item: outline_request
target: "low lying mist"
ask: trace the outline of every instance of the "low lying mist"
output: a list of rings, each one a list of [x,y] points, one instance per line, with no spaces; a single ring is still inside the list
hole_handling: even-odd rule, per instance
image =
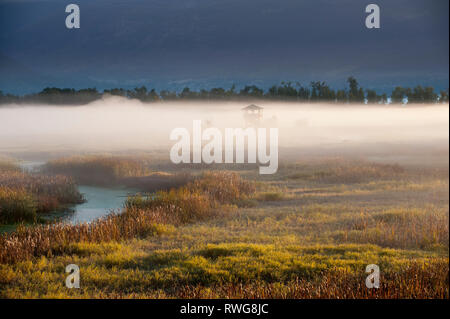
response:
[[[184,103],[180,102],[145,104],[138,101],[115,97],[111,97],[83,106],[52,106],[40,105],[18,106],[13,105],[0,107],[0,153],[27,152],[84,151],[167,150],[167,155],[174,142],[169,140],[169,134],[174,128],[184,127],[192,131],[192,120],[201,120],[204,127],[233,128],[244,127],[245,123],[242,108],[251,103],[245,102],[212,102]],[[399,106],[338,105],[261,102],[258,105],[264,108],[261,126],[279,128],[279,148],[300,148],[309,152],[331,150],[335,153],[351,149],[371,149],[371,154],[392,155],[401,148],[409,154],[429,152],[429,147],[448,159],[449,121],[449,105]]]

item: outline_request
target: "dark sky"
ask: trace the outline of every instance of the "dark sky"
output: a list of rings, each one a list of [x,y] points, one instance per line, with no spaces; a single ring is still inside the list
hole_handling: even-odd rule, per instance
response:
[[[254,84],[266,87],[284,80],[298,81],[306,85],[313,80],[324,80],[336,88],[344,88],[346,78],[351,75],[356,76],[364,87],[390,92],[395,85],[432,85],[439,89],[447,89],[449,61],[448,0],[177,0],[72,0],[68,1],[18,0],[10,1],[0,0],[0,90],[15,93],[23,93],[40,90],[46,86],[71,87],[96,87],[100,89],[112,87],[132,87],[143,85],[149,87],[178,89],[188,86],[192,88]],[[81,10],[81,29],[68,31],[65,26],[65,5],[77,3]],[[381,29],[369,29],[365,27],[365,6],[374,2],[381,7]]]

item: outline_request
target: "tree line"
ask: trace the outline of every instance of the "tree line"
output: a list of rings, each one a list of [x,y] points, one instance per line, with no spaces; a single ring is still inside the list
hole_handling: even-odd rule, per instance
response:
[[[254,85],[247,85],[238,90],[234,84],[230,89],[214,88],[207,90],[193,91],[187,87],[180,91],[162,90],[158,92],[154,89],[149,90],[144,86],[126,90],[121,88],[106,89],[101,93],[95,88],[90,88],[77,90],[69,88],[45,88],[41,92],[22,96],[18,96],[10,94],[4,94],[0,90],[0,104],[15,103],[35,103],[75,105],[89,103],[107,96],[119,96],[131,99],[137,99],[143,102],[174,101],[179,100],[241,100],[245,99],[310,102],[348,103],[386,104],[391,103],[397,104],[406,103],[449,103],[449,91],[447,90],[436,93],[432,86],[424,87],[420,85],[413,88],[395,87],[389,97],[386,93],[380,94],[370,89],[364,90],[355,78],[351,76],[347,80],[348,87],[345,89],[335,90],[322,81],[313,81],[306,87],[297,82],[282,82],[278,85],[271,86],[267,91]]]

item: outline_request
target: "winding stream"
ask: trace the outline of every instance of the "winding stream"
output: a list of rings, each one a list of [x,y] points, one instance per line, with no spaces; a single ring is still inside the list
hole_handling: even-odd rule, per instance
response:
[[[87,202],[76,205],[72,208],[73,210],[66,213],[66,216],[63,216],[63,220],[74,224],[88,222],[92,221],[106,215],[112,211],[119,211],[122,207],[128,195],[136,193],[137,190],[122,188],[110,188],[91,186],[80,185],[78,188],[85,198]]]
[[[48,214],[42,217],[49,219],[53,219],[58,218],[65,222],[76,224],[80,223],[91,222],[114,211],[117,212],[121,210],[128,195],[135,194],[139,190],[128,188],[124,188],[116,187],[112,188],[92,186],[83,185],[79,185],[78,188],[86,200],[84,203],[71,206],[65,212]],[[21,162],[20,164],[23,170],[34,172],[45,162],[30,162]]]

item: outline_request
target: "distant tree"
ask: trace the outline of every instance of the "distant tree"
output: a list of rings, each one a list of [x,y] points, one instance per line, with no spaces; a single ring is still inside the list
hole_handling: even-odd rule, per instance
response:
[[[391,94],[391,101],[396,104],[403,103],[404,98],[405,98],[407,91],[407,90],[402,87],[398,86],[396,87],[395,87]]]
[[[313,84],[312,82],[311,84],[311,88],[312,86],[310,100],[313,101],[317,101],[318,99],[318,94],[317,89]]]
[[[302,101],[308,101],[310,98],[311,91],[307,88],[303,87],[304,86],[299,85],[299,89],[297,91],[298,99]]]
[[[165,101],[176,100],[177,96],[176,92],[173,91],[163,90],[160,93],[160,95],[161,99]]]
[[[235,90],[236,88],[235,84],[233,84],[230,89],[225,92],[225,95],[227,99],[231,99],[236,94]]]
[[[406,88],[405,95],[406,95],[408,99],[408,103],[423,103],[424,101],[424,88],[423,90],[422,86],[418,85],[412,90],[408,88],[407,90]]]
[[[189,88],[190,87],[185,87],[179,95],[179,98],[182,99],[195,99],[197,96],[196,92],[191,91]]]
[[[239,95],[243,97],[262,98],[264,94],[264,91],[256,86],[254,85],[250,85],[252,86],[246,86],[240,91]]]
[[[367,92],[367,103],[370,104],[378,103],[379,101],[379,97],[376,92],[377,91],[369,89],[365,92]]]
[[[246,85],[238,92],[234,84],[228,89],[218,87],[207,90],[194,91],[187,87],[183,88],[179,94],[175,91],[163,90],[159,93],[154,89],[148,90],[145,86],[137,87],[131,90],[127,90],[120,88],[106,89],[100,94],[96,88],[81,89],[48,87],[39,92],[23,96],[17,96],[0,91],[0,104],[11,103],[25,103],[72,104],[86,104],[101,98],[102,94],[108,94],[130,98],[138,99],[144,102],[199,99],[208,100],[228,100],[240,98],[285,100],[302,101],[322,101],[344,103],[363,103],[366,98],[368,104],[378,103],[387,104],[389,99],[385,93],[378,95],[376,91],[369,89],[365,91],[352,76],[347,79],[348,89],[333,90],[324,81],[312,81],[309,86],[303,86],[298,82],[283,81],[278,85],[271,86],[267,91],[255,85]],[[395,87],[391,95],[391,103],[403,103],[406,98],[409,103],[448,103],[449,99],[448,90],[436,94],[432,86],[424,87],[418,85],[412,89],[399,86]]]
[[[342,103],[344,103],[348,101],[348,96],[346,91],[344,90],[338,90],[336,93],[336,98],[337,102]]]
[[[226,93],[225,89],[221,88],[212,88],[209,93],[210,98],[218,100],[221,100],[225,99],[226,95]]]
[[[312,92],[312,100],[327,101],[333,101],[333,103],[336,99],[336,94],[334,90],[333,90],[324,82],[316,81],[318,82],[311,82]]]
[[[363,103],[365,99],[364,91],[363,88],[359,88],[357,96],[357,102]]]
[[[268,89],[268,93],[265,95],[268,96],[269,98],[276,99],[278,96],[278,87],[275,85],[274,85]]]
[[[292,86],[292,82],[289,81],[285,82],[284,81],[280,83],[282,84],[282,85],[278,87],[277,92],[279,97],[284,100],[293,100],[297,99],[297,92],[296,88]]]
[[[438,95],[434,92],[434,88],[430,86],[424,89],[424,99],[423,97],[424,103],[436,103],[438,100]]]
[[[144,86],[137,88],[139,87],[134,88],[134,90],[129,90],[128,92],[128,96],[133,99],[137,99],[143,101],[145,101],[147,97],[147,88]]]
[[[200,93],[199,95],[201,99],[205,100],[209,98],[209,92],[206,90],[205,89],[201,89]]]
[[[449,103],[449,94],[447,89],[447,91],[441,90],[440,93],[439,102],[442,103]]]
[[[147,100],[151,102],[155,102],[160,100],[160,97],[154,88],[148,93],[147,98]]]
[[[104,90],[104,93],[109,94],[115,96],[121,96],[125,97],[127,94],[126,90],[125,90],[121,88],[114,88],[109,90],[107,89]]]
[[[419,85],[412,89],[409,89],[409,88],[405,90],[405,95],[406,95],[408,99],[408,103],[436,103],[438,100],[438,95],[434,92],[434,88],[432,87],[425,87],[425,88],[420,85]]]
[[[349,86],[349,91],[348,98],[350,102],[354,102],[363,103],[364,101],[364,89],[360,88],[358,83],[356,79],[352,76],[347,79],[347,82]]]

